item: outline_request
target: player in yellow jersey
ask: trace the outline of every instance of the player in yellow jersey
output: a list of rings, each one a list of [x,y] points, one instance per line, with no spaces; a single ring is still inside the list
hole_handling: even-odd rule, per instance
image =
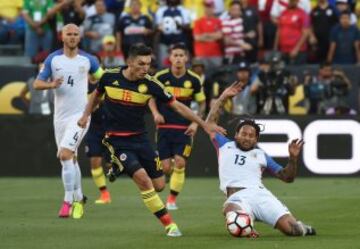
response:
[[[185,175],[186,159],[190,156],[192,148],[192,141],[198,126],[195,122],[191,122],[174,111],[167,105],[158,101],[151,101],[149,105],[153,115],[157,128],[157,144],[159,155],[163,168],[165,174],[170,175],[170,193],[167,199],[167,209],[172,210],[177,209],[176,198],[181,191],[183,187],[185,179]],[[185,44],[179,43],[172,46],[170,52],[170,57],[171,67],[158,72],[154,77],[165,85],[165,89],[176,97],[175,98],[186,106],[190,107],[192,101],[198,102],[199,106],[199,111],[198,116],[203,117],[206,107],[205,97],[199,76],[185,67],[188,60],[188,53]],[[172,169],[172,160],[175,166]]]

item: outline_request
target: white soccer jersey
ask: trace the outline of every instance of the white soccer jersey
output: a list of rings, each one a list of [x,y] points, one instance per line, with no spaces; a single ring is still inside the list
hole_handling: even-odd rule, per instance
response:
[[[283,168],[278,164],[262,150],[258,148],[253,149],[249,151],[243,151],[237,147],[235,142],[217,133],[213,142],[218,152],[219,175],[220,183],[220,189],[226,194],[226,187],[244,187],[248,188],[259,187],[264,187],[262,183],[262,174],[265,169],[274,174]]]
[[[40,72],[37,78],[46,82],[49,78],[54,79],[63,78],[63,82],[59,88],[55,89],[54,118],[54,122],[63,121],[77,114],[82,114],[87,103],[88,79],[88,75],[89,73],[93,74],[97,72],[100,67],[95,57],[82,51],[79,51],[78,55],[72,58],[67,57],[64,53],[62,49],[61,49],[54,52],[48,56],[44,63],[44,68]]]

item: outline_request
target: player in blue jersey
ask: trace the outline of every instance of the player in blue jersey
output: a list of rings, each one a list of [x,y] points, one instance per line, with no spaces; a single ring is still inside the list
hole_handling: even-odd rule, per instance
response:
[[[162,84],[147,74],[151,64],[151,49],[142,44],[136,44],[130,48],[126,67],[109,70],[102,76],[95,92],[91,95],[85,111],[78,123],[81,127],[85,127],[91,113],[98,104],[102,96],[104,96],[103,106],[104,105],[106,135],[104,142],[111,154],[111,161],[131,177],[139,189],[144,203],[147,207],[161,222],[164,226],[167,235],[173,237],[182,235],[179,229],[172,219],[165,206],[159,196],[156,192],[162,190],[165,186],[165,180],[159,159],[153,150],[146,136],[144,117],[149,99],[153,97],[160,101],[167,103],[176,111],[188,119],[197,123],[208,133],[215,131],[224,132],[224,129],[215,125],[205,123],[202,119],[197,116],[187,107],[176,100],[173,95],[167,92]]]
[[[34,88],[38,90],[54,89],[55,96],[54,111],[54,127],[56,143],[58,148],[57,156],[60,160],[62,167],[62,179],[65,191],[64,201],[59,212],[59,217],[66,218],[72,214],[73,218],[81,218],[83,215],[83,205],[85,199],[82,192],[81,183],[81,173],[79,165],[76,159],[77,155],[77,150],[89,126],[89,121],[82,127],[78,126],[77,121],[83,114],[87,101],[88,81],[88,74],[92,74],[94,78],[99,78],[104,73],[95,57],[78,49],[78,45],[80,42],[80,28],[74,24],[68,24],[63,27],[62,32],[62,38],[64,45],[63,49],[58,50],[49,55],[44,62],[44,67],[40,72],[34,83]]]
[[[149,106],[152,112],[157,128],[157,147],[159,155],[163,168],[165,174],[170,175],[170,193],[167,199],[166,205],[169,210],[177,210],[176,199],[183,187],[185,180],[185,170],[186,162],[190,155],[192,150],[193,138],[197,131],[198,126],[196,122],[191,122],[183,117],[169,106],[159,101],[150,101]],[[177,43],[172,46],[170,50],[170,57],[171,67],[158,72],[154,77],[164,85],[166,90],[172,94],[175,98],[186,106],[190,107],[192,101],[196,101],[199,106],[199,111],[198,115],[201,117],[205,114],[206,105],[205,101],[206,99],[199,76],[192,71],[186,68],[186,64],[188,60],[188,52],[184,43]],[[172,169],[172,160],[175,166]]]
[[[282,181],[289,183],[293,182],[296,176],[299,156],[304,142],[300,139],[295,139],[290,142],[289,147],[289,160],[287,166],[283,167],[278,164],[261,149],[256,146],[260,135],[260,126],[253,120],[248,119],[239,123],[237,127],[234,139],[232,140],[218,133],[212,133],[210,137],[217,151],[219,168],[220,189],[227,195],[227,199],[224,204],[224,216],[231,211],[240,210],[249,214],[252,219],[261,221],[272,226],[287,235],[292,236],[316,235],[314,228],[299,221],[291,214],[287,207],[278,200],[263,184],[261,179],[263,171],[268,171]],[[216,125],[218,117],[219,109],[226,100],[238,94],[244,86],[239,83],[235,83],[226,89],[212,107],[207,118],[207,123]]]

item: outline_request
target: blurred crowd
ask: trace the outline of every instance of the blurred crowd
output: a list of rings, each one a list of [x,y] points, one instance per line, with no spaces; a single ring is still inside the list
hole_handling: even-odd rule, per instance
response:
[[[126,58],[128,48],[132,43],[142,42],[154,47],[158,64],[162,66],[167,64],[168,49],[171,44],[182,42],[186,44],[194,57],[201,59],[210,68],[225,64],[235,64],[244,59],[251,63],[256,62],[267,51],[280,51],[287,64],[295,64],[329,62],[340,64],[354,64],[360,62],[359,42],[360,12],[360,1],[350,0],[320,0],[316,1],[306,0],[11,0],[0,0],[0,44],[23,43],[25,55],[34,58],[41,52],[48,52],[60,46],[59,37],[62,26],[68,23],[74,23],[82,27],[84,39],[82,46],[85,50],[104,56],[104,44],[114,44],[115,56]]]
[[[298,89],[300,84],[305,100],[304,105],[307,113],[354,113],[346,104],[344,98],[349,92],[351,84],[344,73],[332,67],[332,64],[349,65],[360,64],[360,1],[349,0],[187,0],[4,0],[0,0],[0,44],[22,44],[24,48],[24,55],[31,58],[35,63],[40,62],[51,51],[61,47],[61,29],[65,24],[74,23],[80,26],[83,38],[81,48],[96,55],[105,67],[124,65],[128,49],[132,44],[141,42],[153,47],[155,52],[153,70],[169,66],[168,49],[172,44],[180,42],[186,44],[193,60],[193,68],[202,76],[209,101],[215,98],[228,83],[227,73],[217,69],[229,66],[233,69],[232,76],[249,82],[244,92],[229,105],[228,111],[236,114],[245,113],[258,113],[262,114],[287,113],[289,108],[288,100]],[[286,69],[284,65],[302,65],[305,64],[320,64],[319,73],[306,74],[305,79],[299,79]],[[210,76],[212,82],[208,83],[204,71],[216,74]],[[243,79],[245,72],[249,72],[248,79]]]
[[[235,115],[282,115],[293,114],[302,115],[306,114],[329,115],[357,115],[356,107],[349,104],[349,97],[352,86],[351,82],[346,73],[338,67],[334,67],[331,63],[325,62],[309,71],[301,68],[304,71],[289,70],[282,58],[281,53],[273,53],[260,60],[257,66],[251,66],[247,61],[242,61],[237,65],[217,71],[204,85],[209,100],[208,107],[211,107],[214,102],[224,89],[228,85],[235,81],[239,81],[243,83],[244,87],[243,91],[225,104],[224,111]]]

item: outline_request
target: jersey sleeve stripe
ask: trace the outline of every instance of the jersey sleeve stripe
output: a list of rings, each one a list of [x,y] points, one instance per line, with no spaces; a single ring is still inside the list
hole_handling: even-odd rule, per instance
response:
[[[195,93],[195,98],[196,102],[202,102],[206,100],[206,96],[205,96],[204,92],[200,92],[196,94]]]
[[[45,59],[43,68],[40,71],[37,77],[39,80],[46,81],[52,76],[52,62],[55,56],[57,56],[63,54],[63,50],[61,49],[59,50],[57,50],[52,53]]]
[[[154,77],[155,78],[158,80],[158,76],[159,78],[160,76],[169,72],[169,69],[167,68],[165,69],[164,69],[156,73]]]
[[[216,133],[215,138],[212,140],[216,142],[215,145],[218,147],[216,148],[220,148],[227,143],[231,141],[232,140],[230,140],[226,137],[218,133]]]
[[[97,78],[97,80],[101,78],[104,73],[104,71],[100,66],[92,75],[96,80]]]
[[[198,80],[199,80],[200,86],[201,84],[201,79],[199,75],[192,71],[193,70],[188,69],[187,71],[190,75],[194,77]]]
[[[164,85],[158,80],[156,78],[149,75],[146,75],[145,78],[153,83],[157,84],[159,86],[163,89],[165,89]]]
[[[266,154],[265,155],[267,165],[266,169],[270,172],[274,174],[278,173],[279,171],[283,169],[284,168],[280,165],[272,158]]]

